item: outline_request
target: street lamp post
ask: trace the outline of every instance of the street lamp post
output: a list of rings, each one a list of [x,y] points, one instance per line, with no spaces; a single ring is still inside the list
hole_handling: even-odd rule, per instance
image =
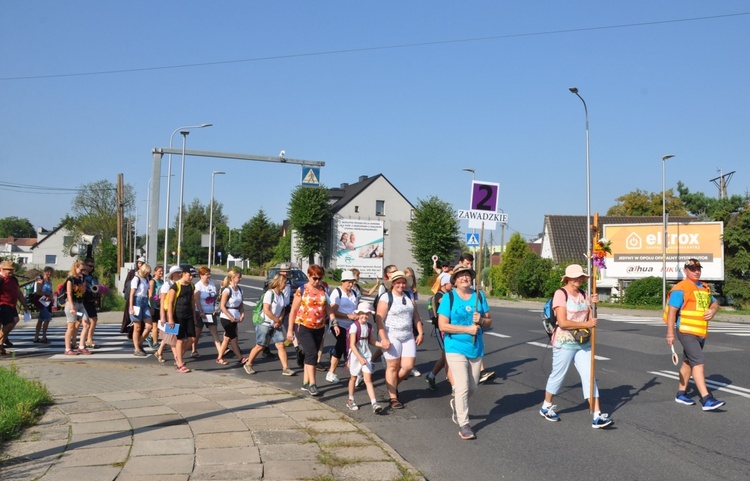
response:
[[[470,172],[472,175],[472,190],[473,188],[473,183],[475,180],[475,169],[471,168],[464,168],[463,171]],[[472,233],[474,234],[476,233],[476,229],[474,228],[472,228]]]
[[[582,101],[584,107],[585,115],[586,141],[586,193],[587,215],[586,231],[587,251],[587,273],[591,276],[592,266],[591,253],[592,255],[591,225],[590,190],[590,160],[589,137],[589,122],[587,105],[585,101],[580,95],[576,87],[572,87],[568,89]],[[587,299],[591,299],[591,282],[587,282]]]
[[[208,261],[207,265],[209,269],[211,268],[213,256],[213,213],[214,191],[214,183],[215,175],[222,175],[226,173],[222,171],[213,171],[211,178],[211,189],[210,212],[209,237],[208,257]]]
[[[675,155],[670,154],[662,157],[662,216],[663,224],[662,247],[662,310],[664,310],[666,306],[666,258],[667,238],[668,226],[666,214],[666,197],[665,193],[666,189],[666,161]]]
[[[168,260],[168,238],[170,217],[170,195],[171,179],[172,155],[170,152],[168,163],[167,188],[166,195],[166,208],[165,231],[164,241],[163,264],[165,271],[167,270]],[[204,123],[204,124],[180,127],[174,130],[171,135],[169,147],[172,148],[174,135],[179,131],[192,129],[209,127],[213,125],[212,123]]]

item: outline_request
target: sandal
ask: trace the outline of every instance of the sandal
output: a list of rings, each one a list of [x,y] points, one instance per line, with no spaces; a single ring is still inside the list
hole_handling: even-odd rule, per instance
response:
[[[229,363],[225,360],[220,358],[215,360],[216,363],[222,365],[226,365]]]
[[[65,355],[74,356],[78,355],[78,352],[74,350],[70,349],[64,352]],[[5,354],[5,352],[3,349],[3,354]]]
[[[396,398],[392,398],[389,400],[390,406],[393,409],[403,409],[404,405]]]
[[[242,358],[237,362],[241,365],[244,365],[248,360],[249,359],[242,357],[244,358]]]
[[[162,355],[157,352],[156,355],[156,359],[159,361],[157,362],[164,363],[165,361],[165,360]]]
[[[177,368],[177,371],[181,373],[188,373],[192,371],[184,364],[183,365]]]
[[[200,357],[200,355],[198,351],[193,351],[191,355],[191,357],[196,358]]]
[[[48,337],[43,337],[41,340],[42,343],[49,344],[49,342],[47,338]]]

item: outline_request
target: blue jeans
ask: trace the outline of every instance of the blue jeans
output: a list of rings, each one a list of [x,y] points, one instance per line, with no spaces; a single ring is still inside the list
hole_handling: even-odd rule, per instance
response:
[[[571,364],[574,363],[581,379],[583,394],[584,399],[588,399],[590,391],[590,381],[591,353],[590,344],[587,347],[573,350],[553,348],[553,352],[552,371],[548,379],[546,387],[546,391],[554,395],[557,395],[564,381],[567,372]],[[594,380],[594,397],[599,398],[598,388]]]
[[[274,329],[272,325],[263,324],[255,325],[256,344],[267,348],[272,343],[274,344],[283,343],[285,339],[282,328]]]

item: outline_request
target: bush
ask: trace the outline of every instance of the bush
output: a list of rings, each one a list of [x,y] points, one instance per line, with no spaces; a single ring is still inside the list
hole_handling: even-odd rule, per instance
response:
[[[37,381],[26,380],[18,375],[16,366],[11,364],[10,369],[0,366],[0,441],[5,441],[17,437],[22,428],[35,424],[42,414],[42,406],[52,404],[52,398],[46,387]]]
[[[662,279],[657,277],[647,277],[632,282],[626,289],[623,298],[623,303],[635,306],[660,306],[662,303]]]

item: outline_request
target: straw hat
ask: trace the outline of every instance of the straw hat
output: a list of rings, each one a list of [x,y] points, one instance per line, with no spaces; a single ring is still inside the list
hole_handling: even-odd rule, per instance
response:
[[[409,289],[412,287],[413,282],[413,278],[409,276],[406,276],[404,272],[400,270],[397,270],[389,275],[389,279],[385,280],[384,283],[385,287],[389,290],[392,289],[394,281],[401,279],[406,279],[406,288]]]
[[[340,277],[341,282],[348,281],[356,281],[356,278],[354,274],[351,270],[343,270],[341,274],[341,279]]]
[[[459,274],[468,272],[470,275],[472,279],[474,279],[476,275],[475,271],[469,267],[464,266],[462,265],[458,265],[458,266],[454,268],[453,273],[451,276],[451,284],[455,284],[456,279]]]
[[[354,312],[355,314],[364,313],[374,313],[372,306],[369,302],[365,301],[361,302],[360,302],[357,308]]]
[[[0,265],[0,269],[3,269],[15,271],[16,268],[15,267],[14,263],[11,261],[3,261]]]
[[[575,279],[583,276],[587,278],[590,277],[583,270],[581,266],[577,264],[571,264],[566,268],[565,273],[561,278],[561,282],[564,282],[566,278]]]

